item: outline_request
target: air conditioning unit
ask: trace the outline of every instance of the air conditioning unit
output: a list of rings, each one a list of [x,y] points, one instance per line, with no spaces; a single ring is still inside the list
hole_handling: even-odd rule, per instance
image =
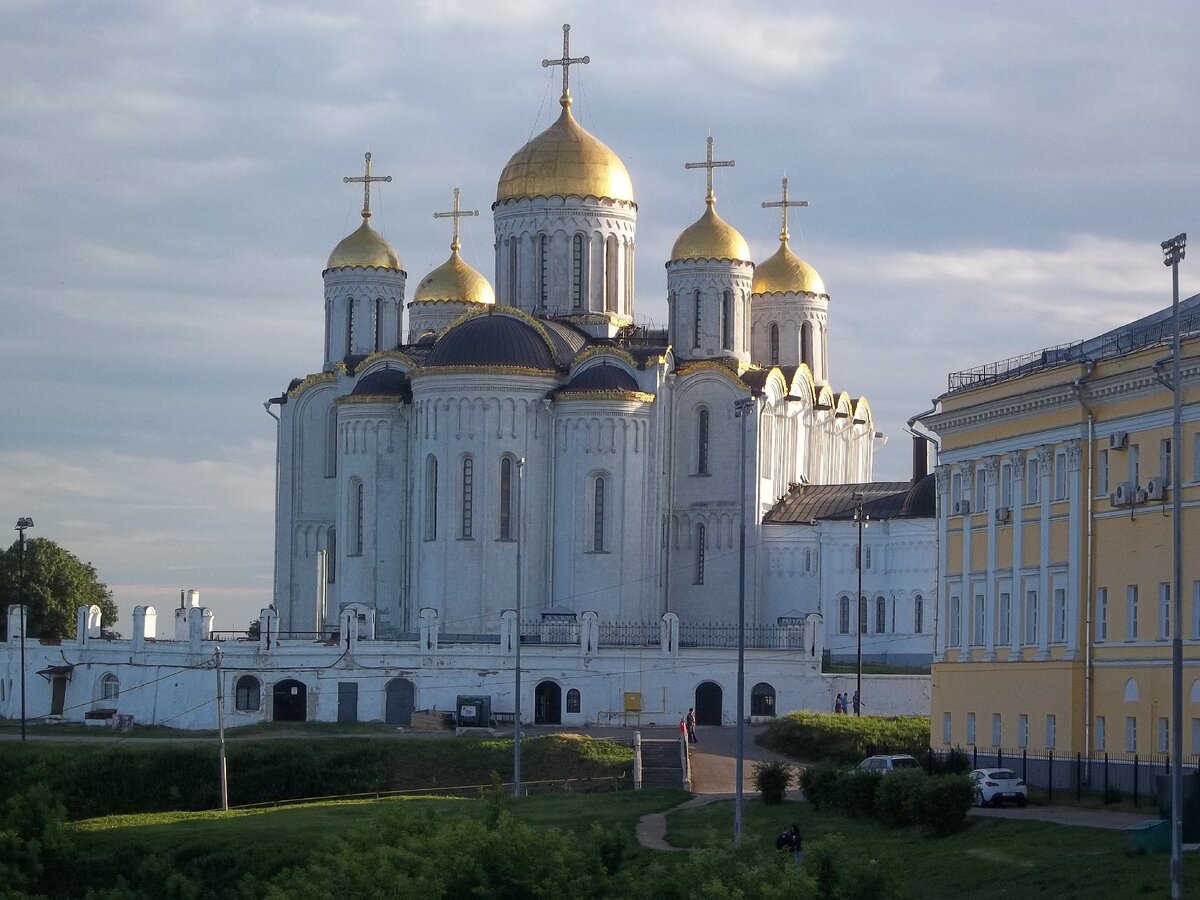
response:
[[[1145,488],[1146,500],[1160,501],[1165,499],[1167,487],[1167,478],[1161,477],[1151,478],[1147,481]]]
[[[1012,512],[1011,507],[997,507],[994,511],[994,517],[996,522],[1002,524],[1006,523],[1010,521]]]
[[[1128,446],[1128,432],[1122,431],[1113,432],[1109,437],[1109,450],[1125,450]]]
[[[1133,500],[1133,489],[1131,483],[1127,481],[1117,484],[1114,491],[1110,495],[1110,501],[1112,506],[1118,507],[1127,506],[1131,504]]]
[[[1138,487],[1134,493],[1134,501],[1135,505],[1144,504],[1148,499],[1148,494],[1146,488]]]
[[[954,503],[954,515],[970,515],[970,500],[963,499]]]

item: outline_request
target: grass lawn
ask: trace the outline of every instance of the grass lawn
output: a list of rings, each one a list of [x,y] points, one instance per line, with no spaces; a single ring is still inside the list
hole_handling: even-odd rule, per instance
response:
[[[792,822],[798,823],[806,842],[832,832],[841,833],[854,857],[863,861],[876,860],[893,872],[899,896],[913,900],[1031,898],[1097,900],[1128,900],[1169,896],[1169,857],[1130,855],[1124,833],[1009,820],[971,817],[965,830],[948,838],[926,838],[918,830],[885,828],[872,822],[814,810],[809,804],[788,802],[781,806],[769,806],[750,798],[744,808],[743,841],[773,846],[776,835]],[[668,842],[676,846],[704,846],[729,842],[733,819],[732,800],[671,814],[668,818]],[[1184,879],[1186,898],[1200,898],[1200,856],[1190,853],[1185,859]]]

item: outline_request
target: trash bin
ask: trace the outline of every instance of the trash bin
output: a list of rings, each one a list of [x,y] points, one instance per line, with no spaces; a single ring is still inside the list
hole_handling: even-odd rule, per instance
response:
[[[1182,842],[1187,843],[1200,842],[1200,773],[1184,774],[1182,781]],[[1171,780],[1169,775],[1156,775],[1156,789],[1159,816],[1169,823],[1171,819]]]
[[[134,716],[131,714],[118,714],[117,718],[116,727],[117,731],[122,732],[127,732],[131,731],[134,720]]]
[[[470,696],[458,695],[456,703],[456,723],[458,727],[473,727],[486,728],[490,726],[491,712],[491,696]]]
[[[1171,829],[1170,822],[1166,820],[1148,820],[1125,830],[1131,850],[1136,853],[1169,853],[1171,846]]]

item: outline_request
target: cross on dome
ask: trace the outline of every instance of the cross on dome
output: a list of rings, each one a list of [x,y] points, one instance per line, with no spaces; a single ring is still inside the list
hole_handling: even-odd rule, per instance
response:
[[[459,236],[459,219],[463,217],[476,217],[480,214],[478,210],[468,210],[464,211],[460,209],[460,189],[456,186],[453,190],[453,198],[452,211],[446,212],[436,212],[432,215],[435,219],[448,217],[453,219],[453,237],[451,245],[451,249],[456,252],[460,249]]]
[[[713,190],[713,169],[717,167],[735,167],[735,160],[713,161],[713,139],[710,135],[707,139],[707,146],[706,161],[685,163],[684,169],[707,168],[707,190],[706,203],[711,204],[715,203],[715,196]]]
[[[789,207],[795,208],[808,207],[808,201],[789,201],[788,196],[788,179],[785,175],[782,180],[782,201],[765,202],[761,203],[762,208],[781,208],[782,216],[780,238],[781,242],[786,242],[789,236],[788,229],[788,216],[787,211]]]
[[[364,202],[362,214],[363,219],[369,219],[371,215],[369,204],[369,194],[371,182],[392,182],[392,176],[371,176],[371,152],[364,153],[365,167],[364,176],[358,177],[347,176],[343,178],[343,183],[363,183],[364,188]]]
[[[576,64],[590,64],[590,56],[585,56],[578,58],[571,58],[569,54],[569,34],[570,28],[569,24],[563,24],[563,56],[559,59],[542,59],[542,67],[546,67],[558,65],[562,66],[563,72],[563,89],[561,102],[564,106],[570,104],[569,83],[569,66]]]

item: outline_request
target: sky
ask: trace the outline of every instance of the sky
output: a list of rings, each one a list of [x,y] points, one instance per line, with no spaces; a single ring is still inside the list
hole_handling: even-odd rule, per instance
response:
[[[1158,243],[1184,230],[1200,235],[1199,4],[1184,2],[792,2],[464,0],[115,0],[106,3],[0,0],[0,512],[91,561],[115,595],[126,635],[133,606],[148,603],[169,616],[182,588],[198,588],[219,629],[243,628],[272,596],[275,427],[262,402],[322,365],[323,267],[331,249],[360,223],[361,186],[343,184],[372,152],[374,173],[394,180],[372,190],[373,225],[398,249],[412,287],[449,255],[449,223],[431,215],[450,208],[453,187],[480,217],[463,220],[463,257],[493,278],[491,202],[505,161],[556,117],[562,70],[540,64],[562,54],[562,23],[571,23],[571,55],[591,58],[570,72],[577,119],[624,160],[638,201],[636,316],[665,324],[665,262],[676,236],[703,213],[704,171],[684,171],[713,136],[715,156],[737,164],[714,172],[718,209],[763,261],[777,248],[779,180],[810,207],[790,213],[791,248],[820,272],[828,291],[832,388],[867,398],[888,441],[875,458],[877,480],[907,480],[911,464],[906,422],[945,390],[947,373],[1097,334],[1171,303],[1171,282]],[[1200,256],[1180,266],[1182,296],[1200,292]]]

